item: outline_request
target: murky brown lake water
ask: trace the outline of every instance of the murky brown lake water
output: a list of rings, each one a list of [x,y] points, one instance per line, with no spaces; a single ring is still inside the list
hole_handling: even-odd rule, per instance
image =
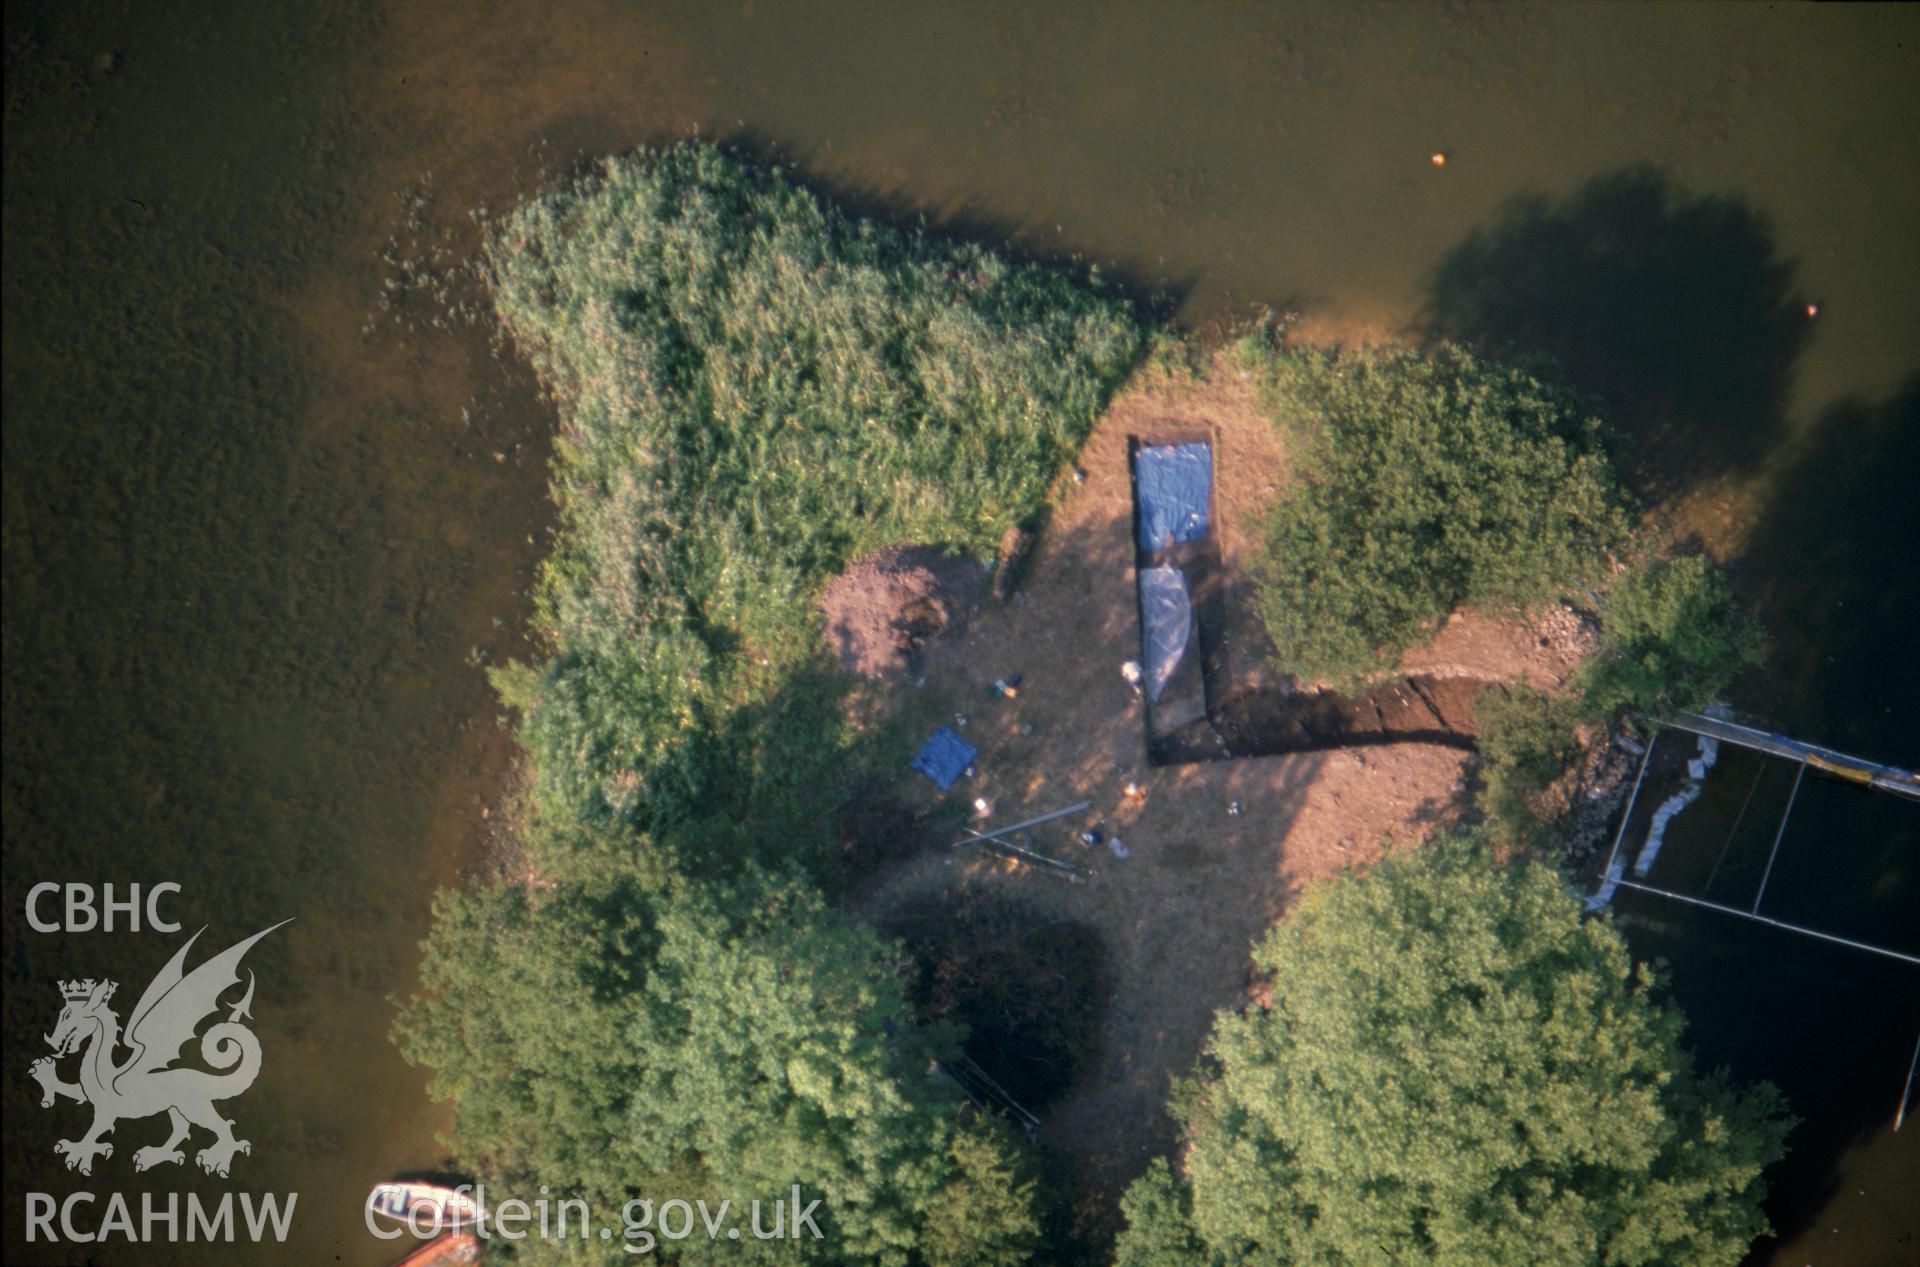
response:
[[[120,1157],[87,1182],[60,1169],[47,1149],[76,1110],[41,1110],[21,1072],[59,1008],[56,975],[117,975],[132,993],[172,950],[168,938],[32,933],[20,920],[26,886],[40,880],[179,881],[178,917],[229,941],[289,915],[298,921],[255,951],[266,1074],[235,1110],[257,1147],[235,1173],[243,1187],[301,1192],[290,1262],[380,1262],[356,1212],[368,1181],[436,1161],[438,1115],[385,1039],[393,997],[409,990],[431,890],[475,862],[510,751],[479,666],[522,650],[526,589],[547,522],[542,475],[550,417],[478,333],[434,327],[433,277],[472,249],[471,208],[504,206],[583,157],[695,132],[774,149],[841,193],[1069,258],[1078,254],[1199,326],[1289,310],[1331,334],[1440,329],[1552,350],[1641,439],[1648,482],[1675,496],[1676,519],[1733,557],[1776,631],[1775,660],[1739,701],[1789,728],[1890,761],[1918,761],[1910,554],[1920,336],[1918,13],[1896,8],[1414,6],[872,6],[372,4],[188,7],[15,5],[8,7],[5,199],[6,1257],[61,1263],[69,1253],[18,1244],[20,1192],[131,1187]],[[1770,1261],[1869,1264],[1914,1255],[1920,1133],[1889,1136],[1884,1113],[1798,1098],[1800,1112],[1842,1120],[1777,1205],[1802,1240]],[[1896,978],[1857,1006],[1920,1016],[1913,981]],[[101,1250],[99,1262],[156,1261],[154,1253]]]

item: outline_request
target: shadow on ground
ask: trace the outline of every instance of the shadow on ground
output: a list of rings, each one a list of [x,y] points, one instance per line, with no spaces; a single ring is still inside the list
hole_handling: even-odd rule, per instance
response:
[[[968,1027],[965,1052],[1018,1103],[1033,1113],[1044,1112],[1095,1058],[1112,986],[1102,938],[1090,924],[1062,916],[1052,916],[1003,889],[971,888],[957,895],[927,894],[889,912],[883,931],[904,941],[910,957],[909,977],[914,1005],[924,1021],[959,1021]]]
[[[1805,302],[1793,294],[1794,263],[1779,256],[1771,228],[1760,212],[1735,197],[1690,195],[1651,166],[1636,166],[1598,177],[1557,204],[1539,194],[1519,196],[1442,258],[1433,273],[1420,325],[1426,337],[1457,340],[1491,352],[1546,354],[1557,360],[1571,386],[1598,399],[1607,418],[1634,443],[1625,466],[1643,494],[1662,499],[1698,480],[1754,468],[1781,436],[1793,364],[1809,333]]]

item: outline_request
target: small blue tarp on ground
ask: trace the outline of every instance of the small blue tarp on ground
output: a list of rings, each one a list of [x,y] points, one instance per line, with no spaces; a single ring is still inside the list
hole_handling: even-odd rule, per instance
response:
[[[945,792],[972,765],[977,756],[977,749],[959,736],[952,728],[944,726],[934,732],[911,761],[912,768],[930,778]]]
[[[1203,442],[1141,447],[1135,454],[1134,469],[1139,548],[1148,551],[1205,537],[1208,533],[1211,474],[1210,444]]]

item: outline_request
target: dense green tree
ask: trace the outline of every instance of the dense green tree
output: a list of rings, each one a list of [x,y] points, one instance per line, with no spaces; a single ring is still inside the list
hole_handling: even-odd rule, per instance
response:
[[[462,1161],[504,1188],[579,1196],[611,1222],[630,1198],[731,1200],[744,1226],[748,1201],[786,1199],[794,1186],[823,1201],[815,1217],[824,1239],[758,1247],[815,1261],[874,1263],[1017,1263],[1025,1260],[1036,1239],[1030,1184],[1000,1127],[964,1108],[931,1064],[957,1037],[941,1029],[916,1027],[888,946],[802,886],[753,880],[724,895],[626,864],[582,861],[562,881],[534,887],[497,883],[442,897],[422,970],[427,993],[402,1016],[398,1037],[408,1058],[434,1067],[433,1090],[455,1107],[452,1142]],[[672,1248],[688,1261],[714,1252],[701,1234]],[[528,1243],[531,1255],[580,1254],[584,1247]],[[717,1250],[737,1258],[743,1246],[731,1241]]]
[[[1204,1251],[1183,1261],[1292,1264],[1736,1264],[1764,1224],[1762,1170],[1783,1153],[1782,1098],[1768,1085],[1737,1089],[1722,1075],[1700,1075],[1680,1043],[1682,1018],[1654,994],[1609,921],[1582,919],[1579,904],[1553,872],[1533,864],[1499,868],[1475,842],[1455,839],[1384,859],[1369,872],[1316,885],[1256,949],[1255,961],[1273,977],[1272,1008],[1219,1016],[1205,1064],[1179,1107],[1189,1134],[1181,1179],[1155,1168],[1130,1192],[1118,1261],[1135,1267],[1179,1261],[1190,1240]]]
[[[1631,522],[1602,441],[1601,425],[1569,396],[1522,367],[1486,360],[1444,343],[1428,354],[1395,347],[1343,354],[1314,348],[1276,350],[1258,339],[1242,346],[1243,363],[1258,376],[1266,406],[1294,443],[1295,483],[1268,510],[1256,573],[1259,606],[1283,668],[1307,678],[1348,682],[1389,665],[1460,603],[1524,607],[1577,589],[1602,570],[1606,550],[1625,540]]]
[[[1210,1250],[1201,1239],[1193,1219],[1192,1194],[1188,1185],[1175,1176],[1164,1158],[1153,1158],[1144,1174],[1130,1186],[1121,1199],[1121,1212],[1127,1225],[1116,1246],[1115,1267],[1195,1267],[1200,1264],[1217,1264],[1224,1261],[1220,1252]]]
[[[1644,561],[1621,576],[1606,593],[1600,652],[1583,667],[1574,685],[1584,693],[1588,712],[1602,717],[1629,708],[1652,714],[1701,708],[1740,671],[1760,661],[1762,640],[1758,625],[1737,607],[1719,569],[1702,556]]]
[[[533,889],[498,881],[439,894],[421,969],[425,994],[400,1015],[395,1037],[408,1061],[433,1068],[432,1093],[454,1107],[451,1142],[457,1155],[482,1175],[511,1182],[546,1183],[594,1201],[597,1206],[617,1205],[629,1182],[654,1173],[659,1162],[624,1131],[624,1107],[636,1057],[627,1039],[660,941],[654,918],[662,882],[611,870],[587,880]]]

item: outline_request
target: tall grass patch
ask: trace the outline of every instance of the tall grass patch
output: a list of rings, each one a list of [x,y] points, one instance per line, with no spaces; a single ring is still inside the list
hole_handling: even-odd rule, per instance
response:
[[[536,760],[536,799],[543,813],[656,829],[698,818],[729,820],[773,803],[812,813],[807,790],[829,780],[847,745],[834,683],[822,674],[814,605],[825,580],[866,551],[897,542],[937,543],[986,557],[1007,527],[1031,512],[1141,352],[1145,333],[1129,305],[1042,267],[1013,263],[981,247],[847,215],[781,171],[709,146],[688,144],[605,162],[582,180],[523,204],[491,239],[487,260],[498,317],[556,398],[563,420],[552,475],[560,532],[539,584],[536,610],[555,652],[528,691],[523,735]]]

